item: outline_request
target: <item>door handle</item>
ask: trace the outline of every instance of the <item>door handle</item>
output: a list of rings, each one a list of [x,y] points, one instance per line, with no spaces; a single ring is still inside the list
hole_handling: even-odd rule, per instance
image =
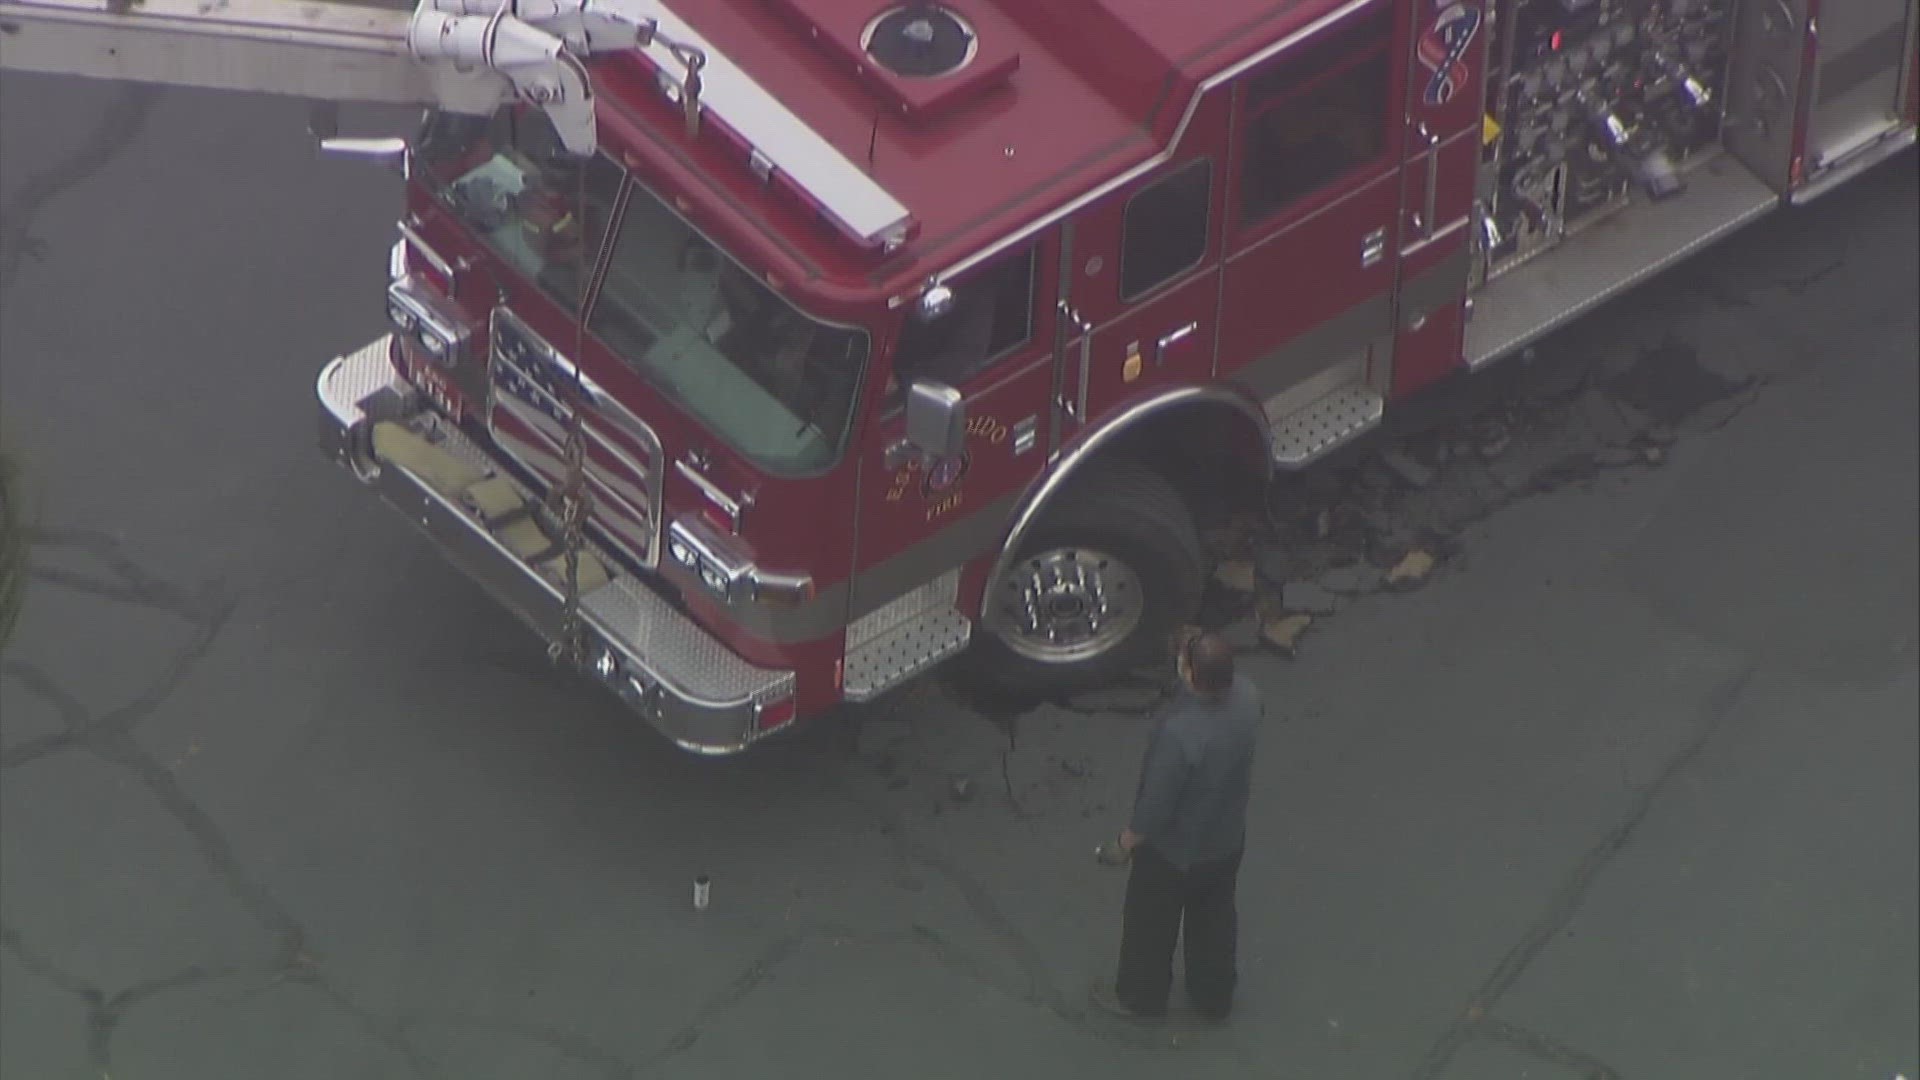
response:
[[[1421,225],[1424,239],[1431,239],[1434,233],[1437,201],[1439,137],[1423,123],[1418,126],[1418,134],[1425,140],[1427,157],[1424,196],[1424,213]]]
[[[1197,321],[1192,321],[1161,336],[1156,343],[1154,361],[1155,367],[1160,367],[1164,361],[1164,356],[1167,349],[1192,335],[1197,329]]]
[[[1074,332],[1084,334],[1092,329],[1092,323],[1083,316],[1078,310],[1063,300],[1057,303],[1057,310]]]

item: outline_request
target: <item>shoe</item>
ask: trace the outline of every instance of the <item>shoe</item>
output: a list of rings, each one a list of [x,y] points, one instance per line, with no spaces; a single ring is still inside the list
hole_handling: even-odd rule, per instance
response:
[[[1111,982],[1097,982],[1090,988],[1089,999],[1095,1007],[1108,1014],[1118,1018],[1130,1020],[1146,1020],[1157,1019],[1164,1014],[1147,1013],[1133,1009],[1120,1000]]]

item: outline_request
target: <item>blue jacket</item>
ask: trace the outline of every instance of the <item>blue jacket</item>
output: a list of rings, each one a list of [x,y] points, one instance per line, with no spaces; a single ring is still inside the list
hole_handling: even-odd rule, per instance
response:
[[[1206,695],[1184,687],[1162,709],[1150,737],[1129,828],[1158,854],[1182,869],[1233,855],[1243,850],[1256,732],[1265,710],[1259,690],[1238,675],[1227,691]]]

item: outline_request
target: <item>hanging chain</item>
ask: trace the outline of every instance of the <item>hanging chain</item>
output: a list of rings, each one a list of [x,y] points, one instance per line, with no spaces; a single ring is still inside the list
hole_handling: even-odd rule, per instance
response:
[[[587,524],[592,512],[592,497],[586,483],[586,441],[583,418],[588,405],[581,366],[586,338],[586,323],[591,302],[607,269],[606,242],[594,250],[595,259],[591,270],[582,275],[580,300],[576,313],[573,383],[564,449],[565,480],[550,493],[549,510],[560,519],[564,562],[563,611],[559,639],[549,647],[549,657],[557,662],[562,659],[577,667],[584,664],[585,644],[580,613],[579,571]],[[655,23],[642,40],[642,44],[658,40],[684,68],[681,95],[688,137],[698,136],[700,119],[701,72],[708,58],[700,48],[678,42],[659,32]],[[580,169],[576,220],[581,233],[577,265],[587,270],[587,243],[590,239],[586,168]],[[619,219],[631,186],[624,178],[607,221],[609,229]]]
[[[549,647],[549,657],[557,662],[563,659],[575,667],[584,665],[585,644],[580,615],[580,589],[579,574],[586,524],[592,512],[592,498],[586,483],[585,413],[588,407],[581,366],[589,305],[601,268],[598,258],[589,270],[587,244],[590,237],[586,166],[579,171],[574,221],[581,237],[576,253],[576,271],[581,295],[576,311],[572,380],[563,453],[565,472],[563,482],[552,491],[548,508],[561,521],[564,574],[562,622],[559,639]]]
[[[579,572],[585,525],[591,510],[591,495],[585,484],[584,394],[577,365],[564,454],[566,470],[564,482],[557,490],[558,504],[554,509],[561,521],[565,577],[563,615],[560,638],[550,649],[550,657],[578,666],[584,662],[584,643],[579,615],[580,595]]]

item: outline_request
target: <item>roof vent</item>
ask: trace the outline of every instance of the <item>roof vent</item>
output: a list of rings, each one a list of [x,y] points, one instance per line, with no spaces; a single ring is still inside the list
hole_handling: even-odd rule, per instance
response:
[[[955,12],[935,4],[913,3],[886,11],[869,23],[862,34],[861,43],[864,52],[889,73],[906,78],[930,78],[950,74],[967,65],[978,52],[978,36],[970,25]]]
[[[876,91],[885,107],[905,118],[926,119],[978,100],[983,95],[1006,85],[1019,67],[1018,43],[1024,39],[1018,27],[986,0],[879,0],[889,6],[873,15],[875,0],[768,0],[775,9],[783,9],[801,32],[832,57],[843,72],[849,70]]]

